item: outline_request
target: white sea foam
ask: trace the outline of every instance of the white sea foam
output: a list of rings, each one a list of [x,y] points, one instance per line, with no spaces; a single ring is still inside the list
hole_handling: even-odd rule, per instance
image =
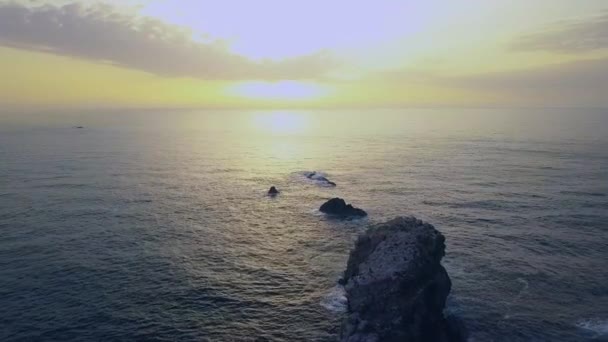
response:
[[[315,216],[322,217],[326,215],[317,208],[313,208],[315,209],[311,209],[310,212],[312,214]]]
[[[330,311],[340,313],[347,311],[347,302],[346,293],[343,286],[337,285],[330,290],[322,299],[320,303],[323,307]]]
[[[604,336],[608,336],[608,320],[594,319],[588,319],[586,320],[581,320],[575,325],[581,329],[597,334],[596,337]]]
[[[326,177],[327,175],[327,173],[323,171],[303,171],[302,174],[308,178],[313,179],[315,179],[321,177]]]

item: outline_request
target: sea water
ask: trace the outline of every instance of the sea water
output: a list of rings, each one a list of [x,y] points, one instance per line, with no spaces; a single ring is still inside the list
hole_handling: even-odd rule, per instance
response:
[[[203,110],[177,111],[43,111],[35,113],[0,112],[0,341],[98,340],[209,341],[334,341],[347,303],[342,289],[337,285],[356,236],[368,226],[400,215],[414,215],[433,224],[447,237],[447,253],[443,261],[454,284],[448,310],[464,318],[474,341],[596,341],[608,338],[608,111],[591,109],[370,109],[334,111],[243,111]],[[367,219],[343,221],[326,217],[316,210],[326,200],[337,195],[370,213]],[[331,188],[305,177],[305,171],[319,171],[338,185]],[[282,192],[273,199],[264,195],[272,184]]]

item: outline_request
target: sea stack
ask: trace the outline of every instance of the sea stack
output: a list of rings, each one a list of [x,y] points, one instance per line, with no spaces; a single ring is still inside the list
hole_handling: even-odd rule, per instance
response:
[[[453,317],[446,318],[443,313],[451,286],[450,278],[440,262],[445,253],[445,237],[431,225],[413,217],[399,217],[389,221],[372,227],[360,236],[351,252],[343,279],[348,301],[348,311],[343,323],[340,340],[346,342],[466,342],[466,332],[463,324]]]
[[[324,213],[341,217],[363,217],[368,215],[364,210],[354,207],[350,204],[346,204],[345,200],[340,198],[333,198],[328,201],[321,206],[319,210]]]

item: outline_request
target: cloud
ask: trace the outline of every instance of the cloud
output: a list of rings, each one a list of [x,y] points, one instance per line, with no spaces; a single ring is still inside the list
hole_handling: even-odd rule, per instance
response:
[[[46,52],[112,64],[123,67],[140,70],[168,77],[189,77],[218,80],[239,80],[260,79],[269,80],[292,79],[310,79],[321,77],[336,66],[336,62],[325,52],[278,61],[269,60],[257,61],[232,53],[224,41],[196,41],[188,30],[165,23],[157,19],[138,16],[121,12],[112,6],[100,3],[88,6],[73,2],[62,6],[48,4],[35,6],[27,6],[13,2],[0,2],[0,45],[23,49]]]
[[[586,106],[604,107],[608,105],[608,59],[581,60],[572,62],[549,65],[533,69],[484,74],[465,77],[446,79],[446,83],[482,92],[498,94],[506,98],[510,98],[512,102],[518,105],[567,106]]]
[[[608,88],[608,59],[592,59],[544,66],[538,68],[485,74],[463,77],[451,78],[450,82],[455,84],[482,88],[505,89],[519,89],[524,91],[533,90],[546,90],[550,89],[559,90],[582,90],[591,93],[600,91],[606,95]]]
[[[520,105],[567,106],[591,106],[604,107],[608,106],[608,58],[600,58],[548,65],[527,69],[499,72],[452,76],[408,70],[396,70],[389,72],[378,73],[370,77],[369,80],[391,85],[395,87],[406,87],[410,85],[419,85],[445,88],[470,92],[481,96],[489,95],[500,100],[504,104]]]
[[[550,51],[564,53],[572,53],[593,51],[608,48],[608,12],[604,12],[603,14],[586,20],[581,19],[557,23],[543,31],[538,32],[520,37],[512,45],[513,50],[526,51]]]

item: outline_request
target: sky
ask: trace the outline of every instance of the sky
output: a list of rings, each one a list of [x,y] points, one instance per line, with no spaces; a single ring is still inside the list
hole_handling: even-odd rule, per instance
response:
[[[313,108],[430,106],[503,107],[608,107],[608,3],[604,0],[349,0],[310,0],[304,1],[270,0],[247,1],[239,0],[124,0],[118,1],[0,0],[0,108],[104,108]]]

